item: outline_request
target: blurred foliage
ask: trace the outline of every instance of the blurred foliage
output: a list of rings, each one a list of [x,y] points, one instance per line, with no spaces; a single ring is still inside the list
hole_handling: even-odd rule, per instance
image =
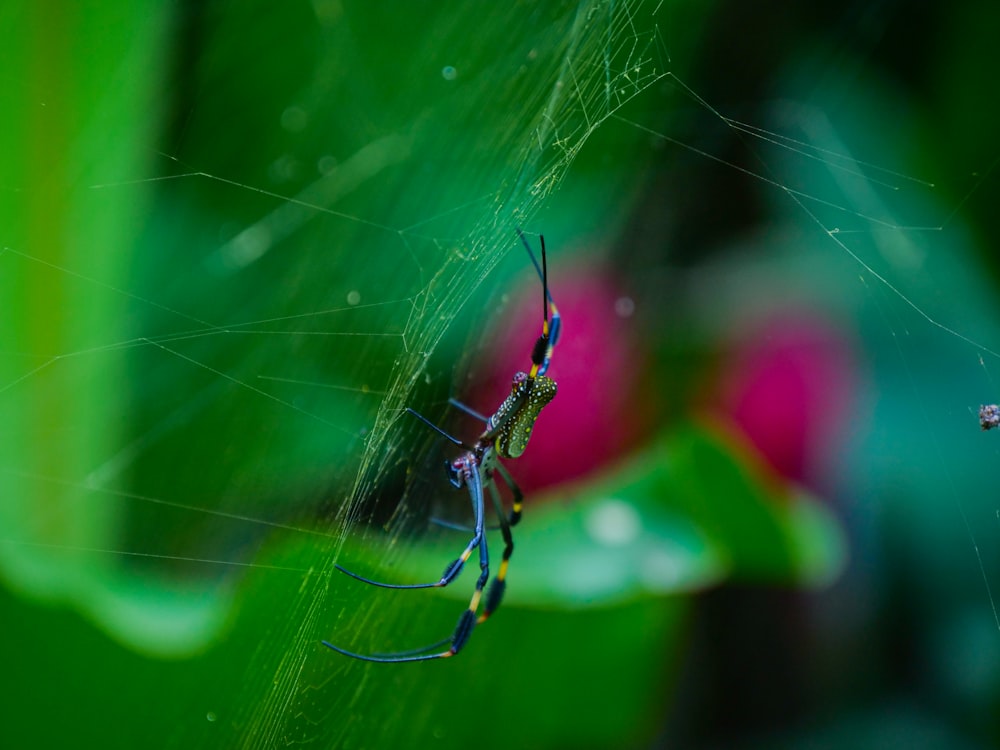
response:
[[[935,8],[603,2],[448,8],[418,4],[260,3],[65,7],[11,3],[0,9],[4,122],[0,127],[0,294],[14,313],[0,321],[0,481],[3,747],[411,746],[417,742],[480,747],[877,747],[899,742],[926,748],[995,746],[1000,633],[990,593],[1000,560],[995,503],[983,478],[997,455],[972,415],[979,400],[995,400],[995,145],[987,3]],[[451,502],[433,435],[397,415],[410,402],[436,420],[459,377],[492,351],[477,335],[491,318],[505,316],[515,224],[553,236],[555,264],[572,268],[574,248],[596,247],[627,281],[648,363],[633,397],[647,430],[642,445],[581,481],[529,498],[504,606],[455,660],[393,667],[346,660],[319,645],[323,638],[366,653],[420,646],[451,632],[471,575],[443,592],[385,592],[330,573],[332,560],[399,582],[433,578],[462,544],[462,534],[427,523],[439,497]],[[763,448],[726,416],[718,390],[745,322],[798,308],[830,319],[857,350],[856,390],[805,489],[768,466]],[[791,151],[735,133],[724,115],[796,139]],[[802,419],[821,431],[837,417],[804,404]]]

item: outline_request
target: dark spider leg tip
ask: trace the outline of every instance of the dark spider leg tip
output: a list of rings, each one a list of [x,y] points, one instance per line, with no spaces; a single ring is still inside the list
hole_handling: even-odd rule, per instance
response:
[[[531,360],[534,365],[541,366],[544,362],[549,345],[549,336],[541,335],[536,341],[531,354]]]
[[[467,641],[471,635],[473,629],[476,624],[476,612],[468,608],[462,613],[457,624],[455,632],[452,637],[451,655],[457,654]]]
[[[425,661],[442,658],[447,658],[455,654],[454,648],[447,651],[435,654],[428,654],[409,656],[385,656],[383,657],[363,655],[351,652],[336,646],[324,640],[322,644],[335,651],[349,657],[363,661],[379,663],[399,663]]]
[[[495,579],[488,590],[483,613],[476,622],[482,623],[491,616],[491,614],[499,607],[504,595],[507,581],[499,579]]]
[[[425,661],[442,658],[448,658],[457,654],[468,640],[476,623],[475,612],[467,608],[459,618],[455,631],[451,637],[419,649],[384,655],[363,655],[348,651],[323,639],[322,644],[335,651],[349,657],[364,661],[379,663],[399,663]],[[452,646],[446,651],[432,654],[426,654],[421,652],[439,647],[450,641]]]
[[[455,560],[446,567],[441,579],[437,585],[443,586],[452,581],[460,573],[464,566],[465,560],[460,557]]]
[[[364,577],[349,570],[336,563],[335,568],[341,572],[355,579],[370,585],[391,589],[420,589],[438,587],[445,585],[440,581],[431,583],[411,584],[391,584],[377,581]]]
[[[396,652],[385,653],[381,652],[376,652],[370,655],[376,658],[397,658],[418,655],[423,655],[430,651],[433,651],[451,643],[453,636],[449,636],[434,643],[419,648]]]
[[[408,406],[405,410],[410,414],[422,422],[427,426],[457,446],[469,451],[474,451],[473,447],[466,444],[429,420]]]
[[[543,270],[537,260],[529,242],[521,229],[517,228],[517,232],[537,272],[540,279],[543,277]],[[538,235],[542,240],[542,244],[544,244],[544,239],[542,235]]]
[[[488,417],[475,410],[454,398],[449,398],[449,404],[463,412],[485,423],[488,422]]]

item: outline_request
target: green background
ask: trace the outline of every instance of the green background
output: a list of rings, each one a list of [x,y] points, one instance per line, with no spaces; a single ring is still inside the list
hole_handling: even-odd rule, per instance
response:
[[[997,451],[976,425],[975,408],[995,396],[995,104],[991,5],[748,8],[736,3],[518,3],[485,11],[481,5],[244,2],[193,4],[7,4],[0,11],[0,140],[0,414],[1,744],[5,747],[469,746],[488,747],[993,747],[1000,633],[991,599],[1000,544],[991,474]],[[599,444],[591,477],[531,494],[504,607],[456,659],[401,667],[348,661],[322,647],[323,638],[366,653],[419,646],[449,633],[469,591],[383,592],[335,574],[333,560],[408,582],[435,577],[462,542],[426,521],[447,489],[438,467],[442,447],[399,410],[412,403],[437,421],[461,376],[492,355],[484,326],[507,315],[504,295],[524,269],[513,228],[547,234],[556,268],[597,257],[615,268],[636,299],[642,355],[619,366],[641,369],[644,386],[616,419],[638,421],[642,438],[624,452]],[[842,325],[858,363],[845,431],[809,490],[774,471],[735,425],[708,418],[705,404],[742,320],[781,298],[804,299]],[[640,532],[623,548],[597,545],[587,523],[610,506],[636,514]],[[739,133],[726,116],[795,140],[791,150]],[[649,554],[666,557],[671,575],[649,576]]]

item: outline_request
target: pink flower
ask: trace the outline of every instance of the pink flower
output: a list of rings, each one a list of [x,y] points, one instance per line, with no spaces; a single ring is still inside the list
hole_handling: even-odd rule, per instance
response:
[[[856,402],[858,383],[855,347],[844,331],[815,311],[784,310],[744,327],[723,367],[720,401],[721,407],[746,434],[772,466],[783,476],[814,487],[823,481],[823,474],[844,434]]]

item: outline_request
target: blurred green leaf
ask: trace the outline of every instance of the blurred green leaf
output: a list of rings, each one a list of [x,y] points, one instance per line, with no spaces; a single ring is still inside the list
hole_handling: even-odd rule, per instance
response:
[[[671,439],[666,460],[674,483],[667,500],[676,511],[684,513],[725,552],[734,579],[819,585],[832,581],[846,564],[846,542],[841,526],[821,502],[776,475],[738,432],[718,424],[682,427]]]

